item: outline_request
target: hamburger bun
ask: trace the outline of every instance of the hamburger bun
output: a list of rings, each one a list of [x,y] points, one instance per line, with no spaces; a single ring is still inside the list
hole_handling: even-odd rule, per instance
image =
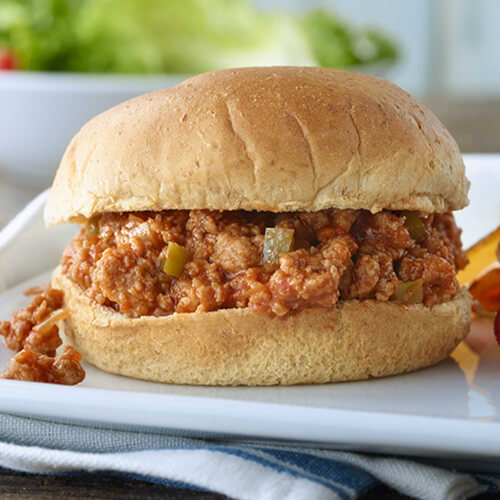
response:
[[[98,305],[85,295],[83,289],[66,277],[58,267],[53,276],[52,286],[64,290],[64,308],[70,313],[62,329],[65,340],[80,351],[86,361],[106,371],[135,378],[167,383],[206,385],[274,385],[312,384],[363,379],[399,374],[434,364],[447,357],[469,331],[471,298],[464,288],[453,301],[429,308],[422,305],[403,306],[391,302],[363,301],[340,301],[334,309],[309,308],[281,319],[255,314],[249,309],[225,309],[207,313],[188,313],[159,317],[128,318],[108,308]]]
[[[467,203],[468,182],[459,148],[447,130],[433,114],[402,89],[386,81],[366,75],[320,68],[272,67],[223,70],[194,77],[172,88],[140,96],[110,109],[88,122],[69,144],[57,173],[45,211],[45,219],[49,225],[64,222],[80,222],[96,214],[108,212],[175,209],[256,210],[277,212],[288,211],[316,211],[328,208],[379,210],[420,210],[426,212],[441,212],[463,208]]]

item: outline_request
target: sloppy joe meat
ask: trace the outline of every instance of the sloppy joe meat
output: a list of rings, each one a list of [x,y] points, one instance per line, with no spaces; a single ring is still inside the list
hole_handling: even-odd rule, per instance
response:
[[[4,336],[4,342],[7,347],[17,352],[25,348],[50,356],[55,356],[56,350],[62,343],[58,333],[58,328],[55,324],[46,330],[41,332],[37,330],[37,325],[41,324],[52,312],[61,308],[63,300],[63,293],[61,290],[53,289],[47,286],[39,290],[39,293],[35,293],[26,307],[14,312],[10,322],[4,321],[0,322],[0,334]]]
[[[70,346],[65,346],[64,350],[59,356],[55,357],[48,356],[28,349],[23,349],[12,358],[7,367],[2,374],[1,378],[14,380],[50,383],[64,385],[75,385],[84,379],[85,373],[80,364],[82,355]]]
[[[261,212],[223,212],[200,210],[106,214],[92,220],[91,229],[84,227],[66,248],[62,261],[63,272],[82,287],[87,295],[96,302],[131,317],[168,315],[177,312],[212,311],[225,308],[251,308],[256,312],[281,317],[293,311],[315,306],[332,307],[338,300],[357,299],[393,300],[400,285],[410,282],[421,289],[423,305],[430,306],[451,300],[457,293],[459,287],[455,278],[456,271],[466,265],[467,259],[461,247],[460,232],[451,213],[418,216],[425,229],[426,238],[417,242],[410,234],[404,213],[385,211],[375,214],[362,210],[343,210],[331,209],[318,212],[273,213]],[[265,263],[263,259],[264,234],[267,227],[294,229],[295,246],[290,252],[281,254],[277,263]],[[170,241],[182,246],[189,252],[189,259],[179,278],[166,274],[162,267],[164,250]]]
[[[56,349],[62,344],[56,320],[65,316],[62,306],[63,302],[63,292],[47,285],[42,287],[33,287],[24,293],[33,296],[27,306],[13,313],[11,321],[0,321],[0,333],[4,338],[4,342],[7,347],[17,352],[4,371],[0,374],[0,378],[16,380],[72,385],[79,383],[84,379],[85,373],[80,364],[82,357],[72,346],[65,346],[64,351],[56,357]]]

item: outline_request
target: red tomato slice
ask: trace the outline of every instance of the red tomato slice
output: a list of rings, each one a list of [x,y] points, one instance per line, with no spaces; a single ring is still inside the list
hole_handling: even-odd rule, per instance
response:
[[[17,70],[17,65],[16,58],[14,54],[11,50],[7,49],[0,49],[0,70]]]

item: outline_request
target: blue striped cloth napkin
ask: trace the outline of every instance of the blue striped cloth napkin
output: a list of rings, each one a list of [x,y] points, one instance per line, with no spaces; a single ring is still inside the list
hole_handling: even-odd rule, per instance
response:
[[[473,475],[445,469],[412,460],[395,457],[385,457],[258,441],[231,441],[198,439],[140,431],[109,429],[0,414],[0,466],[16,470],[48,474],[70,474],[83,471],[119,474],[176,487],[218,492],[237,499],[356,499],[381,481],[402,493],[417,498],[433,500],[455,500],[466,499],[483,492],[494,492],[500,490],[500,475]]]

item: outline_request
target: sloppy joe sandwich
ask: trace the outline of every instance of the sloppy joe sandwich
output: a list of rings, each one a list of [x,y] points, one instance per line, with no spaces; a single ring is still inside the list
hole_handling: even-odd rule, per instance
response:
[[[225,70],[196,76],[172,88],[140,96],[108,110],[87,123],[69,144],[56,176],[45,211],[47,224],[80,223],[82,228],[66,248],[53,278],[53,286],[64,291],[64,336],[91,364],[115,374],[168,383],[216,385],[260,385],[322,383],[392,375],[431,365],[445,358],[469,331],[470,297],[457,283],[455,275],[467,262],[452,211],[466,206],[468,186],[460,151],[447,130],[429,110],[394,84],[366,75],[320,68],[274,67]]]

